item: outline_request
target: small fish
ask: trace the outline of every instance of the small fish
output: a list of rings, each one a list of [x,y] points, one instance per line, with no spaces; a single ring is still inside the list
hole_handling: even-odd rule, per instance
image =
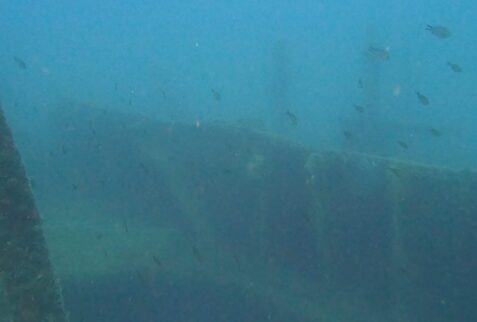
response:
[[[222,171],[223,173],[228,174],[232,174],[233,172],[234,171],[230,168],[224,168]]]
[[[128,233],[129,231],[128,223],[126,219],[127,218],[123,218],[122,222],[123,228],[125,233]]]
[[[411,278],[415,277],[416,274],[411,271],[408,267],[401,265],[398,267],[398,271],[399,273],[407,278]]]
[[[443,39],[445,39],[451,37],[451,33],[449,29],[447,27],[439,25],[433,25],[435,26],[429,25],[428,24],[425,30],[432,32],[431,33],[431,34],[438,38]]]
[[[162,89],[160,89],[161,95],[162,93],[162,97],[165,101],[167,98],[166,92]]]
[[[138,279],[142,282],[146,284],[148,284],[148,281],[146,277],[140,270],[136,269],[136,275]]]
[[[364,113],[366,109],[365,108],[364,106],[355,104],[353,105],[355,110],[360,113]]]
[[[387,166],[386,169],[392,173],[394,175],[399,178],[401,178],[401,172],[399,168],[392,166]]]
[[[408,144],[402,141],[398,141],[397,143],[404,149],[408,150],[409,147]]]
[[[217,91],[213,89],[211,89],[211,91],[215,100],[218,102],[222,101],[221,100],[221,94]]]
[[[26,69],[27,67],[27,66],[24,60],[17,56],[14,56],[13,59],[17,66],[18,67],[21,69]]]
[[[363,82],[361,78],[359,79],[358,80],[358,87],[361,89],[363,89]]]
[[[203,262],[203,258],[202,255],[196,245],[193,245],[192,247],[192,251],[193,255],[198,262],[201,263]]]
[[[349,131],[347,130],[343,130],[342,132],[346,139],[351,140],[353,138],[353,134]]]
[[[104,234],[100,233],[96,235],[96,239],[100,240],[101,238],[102,240],[103,235]]]
[[[378,48],[371,46],[370,46],[367,51],[369,55],[375,59],[383,61],[386,61],[390,59],[390,54],[389,47],[382,49],[383,48]]]
[[[437,137],[441,137],[443,133],[439,130],[435,128],[430,128],[429,131],[432,136]]]
[[[430,102],[428,98],[419,92],[417,91],[415,92],[417,97],[421,104],[426,106],[430,104]]]
[[[139,165],[144,174],[148,175],[150,172],[149,168],[141,162],[140,161]]]
[[[289,120],[292,124],[292,125],[297,126],[298,124],[298,120],[296,115],[288,110],[287,109],[285,113]]]
[[[308,225],[312,225],[313,223],[313,221],[309,213],[305,212],[304,214],[303,212],[303,218]],[[313,180],[313,178],[310,179]]]
[[[447,64],[451,69],[453,71],[457,73],[461,73],[462,72],[462,68],[457,64],[449,62],[447,62]]]
[[[161,267],[162,263],[159,257],[155,255],[153,255],[152,258],[154,263],[159,267]]]
[[[234,253],[232,254],[235,264],[239,267],[241,266],[241,262],[238,256]]]
[[[76,184],[72,184],[72,187],[73,191],[77,191],[78,189],[78,185]]]

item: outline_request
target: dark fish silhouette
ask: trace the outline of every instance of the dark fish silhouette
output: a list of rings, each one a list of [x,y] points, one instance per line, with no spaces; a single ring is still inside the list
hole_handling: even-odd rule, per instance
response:
[[[296,115],[290,111],[288,110],[287,109],[285,113],[289,120],[292,124],[292,125],[297,126],[298,124],[298,119]]]
[[[431,34],[438,38],[443,39],[449,38],[452,35],[450,31],[447,27],[441,25],[437,25],[431,26],[433,25],[427,25],[426,30],[431,32]]]
[[[414,280],[418,277],[418,273],[414,270],[409,267],[403,265],[399,265],[397,271],[407,279],[414,279]]]
[[[353,134],[349,131],[347,130],[343,130],[342,132],[346,139],[351,140],[353,138]]]
[[[417,91],[416,90],[416,94],[418,99],[421,104],[426,106],[430,104],[430,102],[428,98],[424,95]]]
[[[239,267],[241,266],[241,262],[238,256],[234,253],[232,254],[235,264]]]
[[[386,169],[392,173],[394,175],[399,178],[401,178],[401,170],[398,168],[394,166],[387,166]]]
[[[447,62],[447,64],[451,69],[453,71],[457,73],[458,73],[462,72],[462,68],[457,64],[449,62]]]
[[[157,265],[155,266],[161,267],[162,263],[159,257],[155,255],[153,255],[152,258],[153,262]]]
[[[365,108],[364,106],[355,104],[353,105],[355,110],[360,113],[364,113],[366,109]]]
[[[408,144],[402,141],[398,141],[397,143],[404,149],[408,150],[409,147]]]
[[[223,173],[228,174],[232,174],[233,172],[234,171],[230,168],[224,168],[222,171]]]
[[[24,60],[17,56],[14,56],[13,59],[17,66],[18,67],[21,69],[26,69],[27,67],[27,66]]]
[[[128,233],[129,231],[128,223],[126,219],[127,218],[123,218],[122,222],[123,228],[125,233]]]
[[[377,60],[379,60],[386,61],[390,59],[390,55],[389,48],[378,48],[371,46],[368,49],[368,55]]]
[[[140,270],[136,269],[136,275],[139,280],[143,283],[145,284],[149,284],[148,281],[148,279],[146,277]]]
[[[192,247],[192,251],[193,255],[198,262],[201,263],[203,262],[203,258],[201,253],[197,247],[198,246],[194,245]]]
[[[141,162],[140,161],[139,165],[144,174],[146,174],[146,175],[150,173],[150,171],[148,167]]]
[[[361,78],[358,80],[358,87],[361,89],[363,89],[363,82]]]
[[[436,137],[440,137],[444,134],[441,131],[435,128],[430,128],[429,131],[432,136]]]
[[[215,100],[219,102],[220,100],[221,102],[221,94],[217,91],[213,89],[211,89],[211,91]]]

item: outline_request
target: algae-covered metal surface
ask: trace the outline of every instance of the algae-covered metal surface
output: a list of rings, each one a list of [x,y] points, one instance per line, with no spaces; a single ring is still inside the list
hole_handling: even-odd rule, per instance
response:
[[[276,137],[244,128],[221,124],[189,125],[157,122],[133,116],[90,110],[65,110],[52,122],[57,146],[68,146],[68,153],[53,163],[56,179],[48,189],[57,189],[57,203],[44,203],[49,219],[45,226],[53,258],[64,283],[65,299],[73,316],[87,320],[114,321],[186,320],[203,321],[304,321],[471,321],[476,315],[472,299],[477,298],[475,246],[477,176],[474,172],[426,166],[370,155],[327,151],[315,152]]]
[[[46,244],[42,233],[41,222],[30,187],[29,183],[22,165],[20,156],[15,147],[12,136],[0,106],[0,267],[6,304],[1,308],[8,309],[8,312],[2,312],[2,316],[9,315],[11,321],[18,322],[63,321],[67,320],[62,304],[61,291],[52,269]]]
[[[363,295],[370,311],[376,310],[375,304],[380,302],[387,312],[389,319],[408,321],[432,320],[437,321],[468,320],[475,312],[472,302],[476,295],[477,285],[475,271],[477,260],[473,254],[477,239],[474,232],[477,225],[477,204],[473,196],[477,191],[477,173],[466,170],[455,170],[402,162],[368,155],[329,152],[313,156],[310,169],[315,179],[313,184],[319,209],[316,213],[316,223],[319,228],[324,255],[320,260],[323,265],[322,273],[328,275],[333,291],[341,290],[344,298],[355,295]]]

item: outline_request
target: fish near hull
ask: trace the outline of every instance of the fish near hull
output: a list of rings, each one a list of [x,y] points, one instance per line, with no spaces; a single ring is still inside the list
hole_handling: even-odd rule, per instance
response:
[[[452,34],[451,34],[450,30],[446,27],[437,25],[433,26],[431,25],[427,25],[426,30],[430,32],[431,34],[440,39],[445,39],[450,38]]]
[[[415,92],[417,97],[419,101],[422,105],[427,106],[430,104],[430,100],[424,95],[421,93],[417,91]]]
[[[376,60],[384,61],[388,61],[390,58],[390,53],[388,48],[383,48],[385,49],[379,48],[375,48],[377,47],[370,46],[367,51],[368,56]]]

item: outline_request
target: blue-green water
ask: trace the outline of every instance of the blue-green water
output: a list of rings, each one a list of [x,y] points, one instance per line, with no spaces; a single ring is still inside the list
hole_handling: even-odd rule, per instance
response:
[[[476,104],[477,4],[471,1],[231,1],[21,1],[3,1],[0,11],[0,98],[28,172],[44,221],[46,235],[64,291],[66,307],[74,321],[363,321],[388,319],[398,321],[474,321],[477,314],[471,303],[477,286],[475,249],[476,206],[471,196],[477,192],[473,170],[477,169]],[[331,150],[365,153],[371,156],[349,154],[332,162],[319,154]]]
[[[475,45],[475,3],[466,0],[458,3],[427,1],[383,1],[377,2],[333,1],[231,1],[220,3],[213,1],[183,1],[179,2],[135,1],[80,1],[70,4],[47,1],[4,1],[1,16],[1,27],[3,31],[1,59],[2,77],[2,98],[12,118],[21,118],[30,126],[37,124],[58,100],[67,99],[115,110],[124,110],[165,120],[204,121],[220,119],[242,119],[259,121],[270,129],[315,147],[333,148],[348,144],[342,135],[343,128],[355,132],[360,142],[349,147],[405,158],[466,167],[475,165],[473,137],[474,119]],[[365,54],[369,46],[389,49],[390,61],[373,61]],[[447,26],[453,35],[447,39],[439,39],[424,29],[428,24]],[[414,92],[420,91],[430,99],[430,108],[422,108]],[[283,109],[288,109],[297,116],[299,127],[292,127]],[[355,112],[353,104],[368,106],[367,117]],[[460,65],[463,71],[457,74],[446,65],[447,61]],[[444,135],[435,141],[428,128],[438,129]],[[27,64],[23,71],[13,60],[15,55]],[[411,150],[404,151],[395,141],[405,141]],[[220,103],[214,99],[211,89],[221,93]]]

